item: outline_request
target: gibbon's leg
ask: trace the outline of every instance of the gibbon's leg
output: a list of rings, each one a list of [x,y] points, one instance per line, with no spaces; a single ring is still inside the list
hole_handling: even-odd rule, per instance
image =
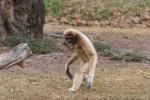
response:
[[[72,63],[76,60],[78,59],[78,57],[77,53],[74,53],[71,57],[67,62],[65,66],[65,72],[71,80],[72,78],[73,80],[73,75],[70,73],[69,68]]]
[[[95,72],[96,65],[97,61],[97,56],[93,56],[92,58],[91,56],[89,67],[89,71],[86,78],[87,78],[88,88],[89,89],[90,89],[93,83]]]
[[[79,70],[79,71],[76,72],[73,82],[73,86],[68,90],[73,92],[77,90],[78,90],[81,84],[82,84],[83,78],[86,74],[89,67],[89,63],[85,63]]]
[[[87,81],[87,79],[88,73],[86,73],[83,78],[83,81]],[[84,62],[81,62],[79,65],[81,68],[84,64]],[[87,70],[87,72],[88,72],[88,71]]]

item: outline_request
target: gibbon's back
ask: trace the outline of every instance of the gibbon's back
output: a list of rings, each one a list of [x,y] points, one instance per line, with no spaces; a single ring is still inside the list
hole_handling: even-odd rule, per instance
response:
[[[93,45],[91,41],[84,33],[80,32],[80,36],[82,37],[84,43],[85,41],[86,43],[86,45],[91,48],[91,49],[95,54],[96,52],[95,47]]]

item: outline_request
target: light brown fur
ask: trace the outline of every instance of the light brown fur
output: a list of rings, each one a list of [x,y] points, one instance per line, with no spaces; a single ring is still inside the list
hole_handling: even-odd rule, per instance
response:
[[[73,62],[79,58],[83,61],[83,65],[80,68],[75,74],[75,75],[73,82],[73,86],[68,90],[70,91],[74,91],[78,90],[80,86],[82,83],[84,77],[86,76],[87,81],[88,85],[88,87],[89,89],[92,85],[94,77],[95,69],[97,61],[97,54],[95,49],[93,45],[86,35],[85,35],[79,31],[78,31],[74,29],[69,29],[67,30],[63,33],[65,40],[68,36],[70,38],[71,36],[72,43],[69,44],[69,46],[73,46],[71,47],[75,49],[75,52],[69,60],[67,61],[66,66],[65,65],[67,75],[70,76],[69,68]]]

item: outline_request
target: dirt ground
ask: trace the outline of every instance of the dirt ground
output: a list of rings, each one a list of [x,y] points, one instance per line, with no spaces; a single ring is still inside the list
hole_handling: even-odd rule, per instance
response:
[[[111,60],[107,57],[102,57],[100,54],[98,61],[95,80],[93,86],[90,90],[87,90],[85,81],[79,90],[75,93],[69,93],[68,90],[72,83],[72,81],[68,79],[64,72],[64,67],[65,63],[72,53],[66,49],[64,50],[55,52],[47,54],[41,55],[34,55],[25,61],[26,68],[22,69],[17,66],[15,66],[7,70],[0,71],[0,100],[128,100],[126,99],[133,100],[150,100],[150,62],[146,61],[138,62],[127,62]],[[96,40],[108,43],[113,47],[124,50],[130,50],[139,52],[144,55],[150,55],[150,29],[137,29],[139,28],[127,29],[106,28],[94,27],[76,27],[60,25],[50,24],[46,24],[44,28],[44,34],[49,37],[51,33],[62,32],[68,28],[75,28],[87,34],[93,41]],[[4,52],[7,48],[5,47],[0,48],[0,53]],[[73,65],[71,69],[76,69],[75,66],[78,66],[78,62]],[[56,41],[62,41],[62,39],[53,39]],[[74,70],[71,71],[74,73]]]

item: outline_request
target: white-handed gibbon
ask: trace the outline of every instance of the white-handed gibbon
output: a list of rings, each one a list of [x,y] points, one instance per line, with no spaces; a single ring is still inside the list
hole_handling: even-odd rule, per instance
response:
[[[67,29],[67,30],[63,32],[64,40],[65,38],[64,42],[69,48],[74,49],[75,52],[74,53],[72,56],[67,62],[65,66],[65,71],[69,78],[72,79],[73,79],[73,84],[71,88],[70,87],[69,91],[73,91],[71,92],[78,90],[81,84],[82,84],[83,78],[86,78],[88,84],[88,88],[90,88],[92,86],[95,72],[95,69],[97,61],[97,53],[92,43],[86,35],[79,31],[74,29]],[[79,58],[81,59],[83,64],[77,72],[76,71],[74,78],[73,75],[70,73],[69,68],[73,62],[77,60]]]

